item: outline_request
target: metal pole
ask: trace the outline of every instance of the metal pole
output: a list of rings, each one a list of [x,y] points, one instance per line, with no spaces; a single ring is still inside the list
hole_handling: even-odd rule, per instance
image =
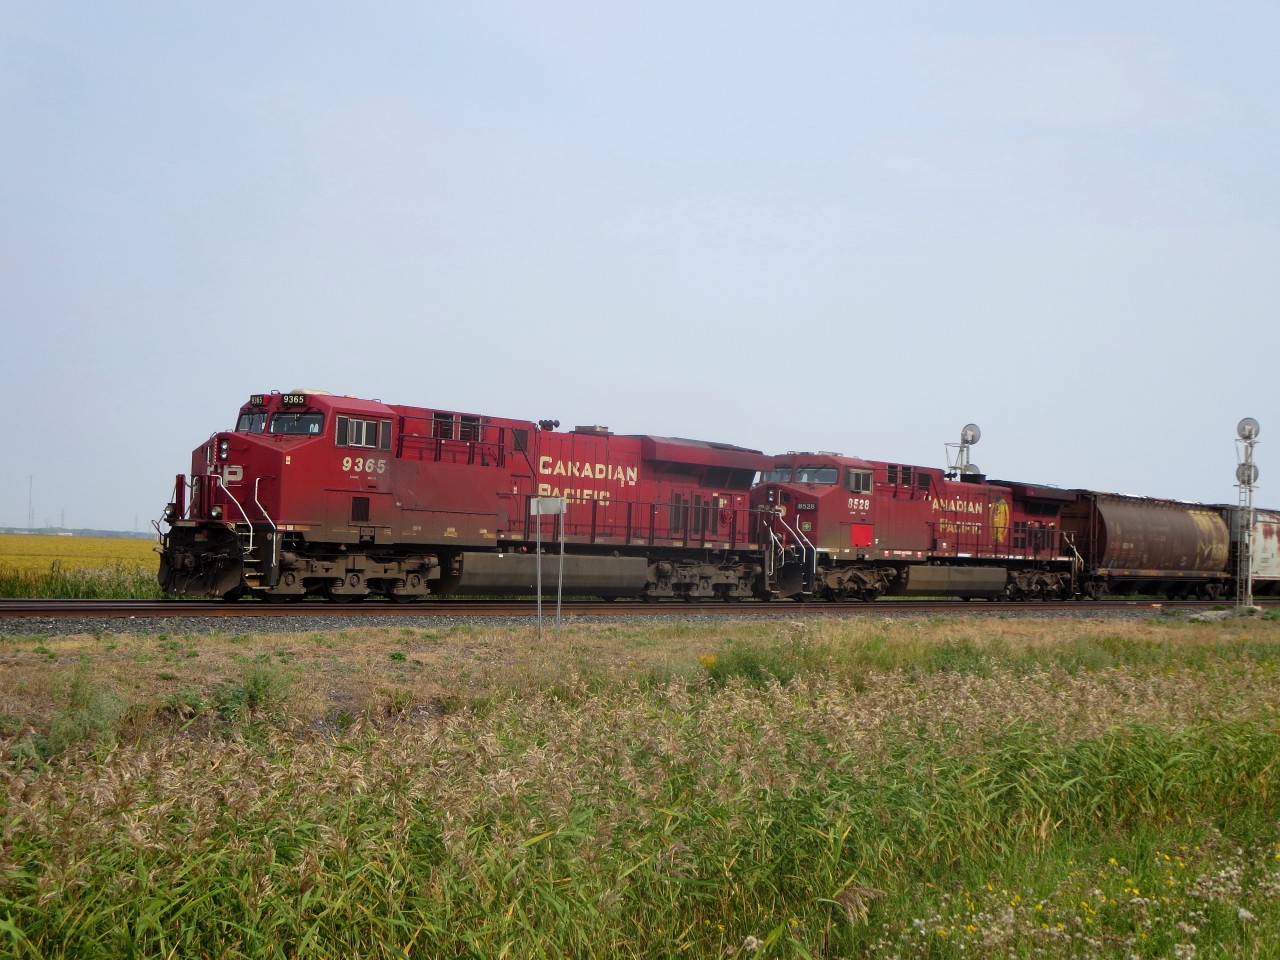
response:
[[[1253,461],[1254,449],[1260,430],[1258,422],[1252,418],[1243,418],[1237,426],[1237,436],[1238,464],[1236,474],[1239,489],[1238,510],[1241,525],[1238,549],[1237,578],[1237,606],[1242,609],[1253,607],[1252,576],[1252,561],[1255,520],[1253,506],[1253,490],[1258,478],[1258,470]]]
[[[557,635],[559,635],[561,624],[561,612],[564,572],[565,550],[565,511],[561,511],[559,515],[559,544],[560,548],[556,608],[556,625]]]
[[[542,566],[541,529],[542,517],[540,500],[534,500],[538,508],[536,514],[535,544],[536,590],[536,612],[539,644],[543,639],[542,604]]]

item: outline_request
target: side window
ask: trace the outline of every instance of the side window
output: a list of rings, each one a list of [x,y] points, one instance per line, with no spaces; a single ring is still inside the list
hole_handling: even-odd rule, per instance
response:
[[[896,485],[898,482],[898,465],[888,465],[886,469],[887,473],[887,477],[886,479],[888,484]]]
[[[513,428],[513,439],[514,451],[521,452],[527,451],[528,447],[528,430],[520,428]]]
[[[349,445],[355,447],[376,447],[376,422],[360,420],[351,420],[349,430]]]
[[[856,470],[851,469],[847,471],[846,480],[846,485],[849,492],[858,493],[870,493],[872,489],[872,475],[870,471]]]
[[[459,416],[459,422],[458,439],[465,441],[478,441],[480,438],[480,418],[472,416]]]
[[[917,488],[926,493],[930,488],[930,475],[926,474],[917,474]]]
[[[452,414],[444,413],[435,413],[433,420],[433,437],[437,439],[454,439],[454,418]]]
[[[909,487],[913,484],[913,468],[909,466],[902,466],[900,469],[900,481],[902,485]]]
[[[348,417],[338,416],[334,443],[340,447],[346,446],[390,450],[391,425],[389,421],[362,420]]]

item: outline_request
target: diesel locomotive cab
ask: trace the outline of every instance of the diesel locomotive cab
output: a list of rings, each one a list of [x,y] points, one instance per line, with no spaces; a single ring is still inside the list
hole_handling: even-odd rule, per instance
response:
[[[769,567],[778,597],[872,600],[886,591],[894,571],[877,569],[867,561],[872,539],[872,463],[832,453],[794,453],[776,458],[772,468],[761,473],[752,497],[753,507],[761,513],[762,540],[771,550]]]
[[[193,452],[190,476],[177,475],[173,497],[163,515],[169,531],[159,530],[161,540],[159,582],[165,593],[234,599],[254,588],[273,586],[278,576],[282,530],[280,526],[282,481],[300,446],[324,436],[326,415],[306,393],[254,394],[240,410],[234,430],[216,433]]]

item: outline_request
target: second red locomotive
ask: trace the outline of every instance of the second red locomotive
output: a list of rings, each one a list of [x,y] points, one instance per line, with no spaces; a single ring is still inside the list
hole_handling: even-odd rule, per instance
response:
[[[782,563],[776,577],[781,595],[813,595],[827,599],[872,599],[881,594],[1010,598],[1068,598],[1074,591],[1073,553],[1062,535],[1060,511],[1077,497],[1069,491],[1024,484],[993,484],[972,473],[960,481],[949,479],[942,470],[826,454],[793,453],[777,457],[753,493],[752,502],[765,518],[766,540]]]

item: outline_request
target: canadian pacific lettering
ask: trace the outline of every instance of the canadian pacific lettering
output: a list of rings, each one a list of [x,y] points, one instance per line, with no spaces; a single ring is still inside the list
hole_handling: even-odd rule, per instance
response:
[[[981,518],[987,513],[988,507],[984,503],[953,498],[949,500],[937,499],[932,500],[933,512],[948,515],[937,521],[936,529],[939,534],[954,535],[962,533],[973,534],[981,533],[984,527]],[[959,519],[971,514],[975,519]]]
[[[539,473],[543,475],[555,476],[578,477],[588,479],[621,481],[631,486],[636,485],[638,478],[638,468],[634,466],[625,467],[612,464],[554,460],[549,456],[542,456],[539,461]]]
[[[635,486],[638,480],[638,467],[597,462],[556,460],[549,456],[542,456],[539,460],[538,471],[541,476],[572,478],[586,480],[611,481],[616,485]],[[607,502],[613,497],[615,491],[594,487],[559,486],[554,482],[538,483],[538,496],[564,497],[570,500],[592,500]]]

